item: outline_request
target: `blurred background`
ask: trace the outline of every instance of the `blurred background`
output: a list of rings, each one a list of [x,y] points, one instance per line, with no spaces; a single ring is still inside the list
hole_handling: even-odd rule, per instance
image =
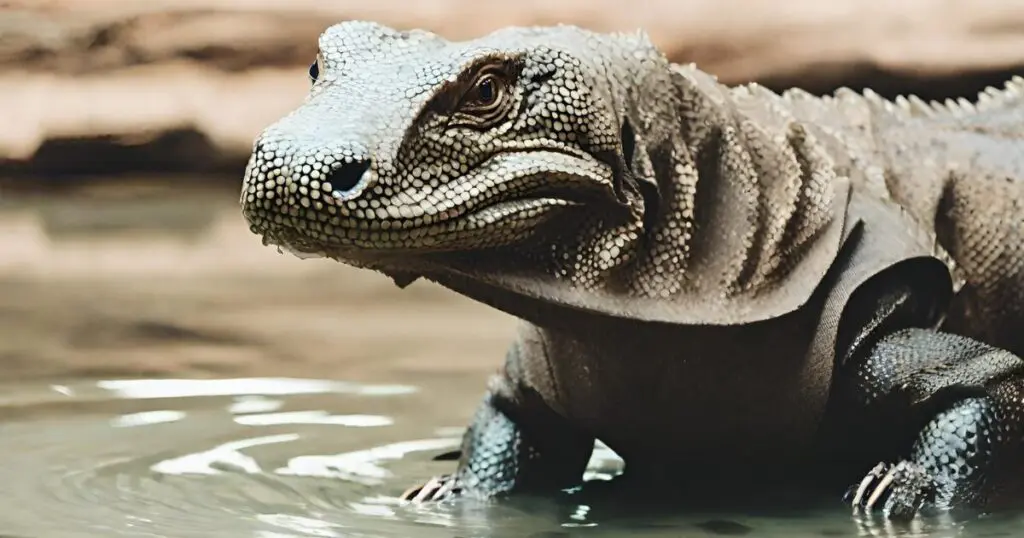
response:
[[[452,38],[469,38],[506,25],[573,23],[600,30],[646,30],[675,62],[693,61],[728,84],[756,81],[778,90],[797,85],[820,95],[841,86],[870,87],[886,97],[909,92],[933,99],[967,97],[1024,70],[1024,3],[1020,0],[654,0],[632,3],[619,0],[405,0],[174,0],[41,0],[0,2],[0,370],[8,379],[115,376],[226,376],[281,375],[361,379],[430,374],[464,374],[477,383],[499,364],[515,320],[421,282],[401,292],[386,278],[333,263],[282,256],[247,231],[236,205],[240,178],[256,132],[301,102],[308,87],[306,68],[316,54],[317,35],[329,25],[346,19],[371,19],[402,28],[422,27]]]
[[[0,482],[25,484],[0,493],[0,534],[7,536],[75,536],[354,536],[351,529],[374,529],[364,536],[481,536],[476,530],[452,533],[439,513],[394,510],[395,495],[432,475],[450,471],[452,462],[432,462],[432,456],[455,446],[514,332],[515,319],[423,282],[400,291],[385,277],[325,260],[302,260],[263,246],[244,224],[238,205],[241,176],[256,133],[303,101],[308,88],[307,71],[324,28],[347,19],[371,19],[404,29],[422,27],[454,39],[473,37],[506,25],[573,23],[603,31],[644,29],[675,62],[692,62],[730,84],[756,81],[778,91],[795,85],[821,95],[842,86],[873,89],[886,97],[913,92],[927,99],[973,98],[978,91],[1024,72],[1024,0],[366,0],[0,0],[0,461]],[[552,520],[535,510],[489,515],[461,526],[514,529],[498,536],[567,536],[559,521],[604,521],[613,512],[568,507],[572,517]],[[833,522],[748,518],[725,529],[780,528],[778,536],[824,536],[824,524],[847,529],[849,512],[837,504]],[[617,470],[614,454],[598,451],[588,476],[609,476]],[[660,527],[645,519],[636,526],[676,537],[686,521]]]

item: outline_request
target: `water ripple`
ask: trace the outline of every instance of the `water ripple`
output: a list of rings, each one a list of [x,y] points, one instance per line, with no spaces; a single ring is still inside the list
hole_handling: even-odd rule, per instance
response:
[[[763,536],[966,536],[960,527],[926,525],[900,531],[851,521],[846,510],[779,517],[680,513],[679,517],[630,515],[615,502],[595,507],[574,493],[561,500],[409,506],[397,500],[399,492],[455,465],[450,461],[433,461],[434,456],[459,446],[463,417],[479,400],[480,382],[456,383],[437,377],[435,386],[387,385],[295,378],[202,380],[113,380],[34,387],[13,384],[0,391],[3,433],[0,437],[0,481],[9,486],[0,490],[0,535],[26,537],[243,537],[247,538],[474,537],[608,536],[713,536],[717,529],[750,529]],[[608,480],[622,468],[617,454],[599,445],[585,476],[591,480]]]
[[[459,445],[459,439],[428,439],[403,442],[340,454],[325,456],[300,456],[291,459],[285,467],[279,468],[275,472],[282,475],[335,478],[356,482],[369,486],[378,485],[393,475],[380,464],[388,460],[400,460],[412,452],[449,450]]]
[[[418,466],[401,458],[428,462],[435,447],[451,448],[458,437],[424,442],[400,441],[403,435],[416,432],[428,434],[438,426],[435,416],[413,414],[423,403],[408,399],[419,391],[410,385],[374,385],[310,379],[251,378],[215,380],[114,380],[50,385],[48,394],[18,386],[3,392],[6,415],[0,449],[6,463],[0,467],[0,480],[20,486],[0,491],[0,532],[30,536],[168,536],[173,537],[210,536],[281,537],[318,536],[408,536],[412,521],[404,520],[395,494],[431,472],[426,467],[419,474],[387,469],[388,464]],[[333,458],[309,455],[333,450],[345,450]],[[387,410],[389,414],[367,413],[370,409]]]
[[[390,396],[407,394],[417,391],[416,387],[404,385],[365,385],[329,380],[286,378],[236,378],[232,379],[151,379],[105,380],[97,382],[98,387],[112,392],[119,398],[139,399],[239,395],[282,395],[344,393],[368,396]]]

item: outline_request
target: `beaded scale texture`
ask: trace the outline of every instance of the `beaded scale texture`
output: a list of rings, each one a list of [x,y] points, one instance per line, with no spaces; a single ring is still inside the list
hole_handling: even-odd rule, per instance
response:
[[[799,454],[823,418],[834,375],[851,375],[849,408],[870,407],[914,383],[887,375],[911,367],[900,354],[852,356],[858,344],[885,341],[882,318],[911,304],[926,303],[904,325],[947,329],[965,364],[977,361],[974,378],[941,377],[922,389],[922,402],[954,383],[1017,372],[1024,345],[1024,153],[1020,127],[1024,78],[984,91],[975,102],[927,103],[912,96],[890,100],[845,89],[821,98],[793,89],[779,95],[755,84],[728,88],[694,66],[671,64],[642,32],[605,34],[570,26],[506,28],[470,41],[449,41],[423,30],[400,31],[370,22],[350,20],[323,32],[306,103],[259,134],[245,172],[240,200],[244,217],[264,242],[303,257],[325,257],[385,273],[403,286],[422,276],[524,319],[523,332],[466,438],[458,479],[466,484],[476,460],[504,473],[495,491],[517,484],[535,463],[504,464],[519,451],[542,454],[507,416],[529,421],[552,410],[566,428],[603,438],[627,459],[661,461],[669,444],[681,461],[712,458],[736,446],[765,446],[763,454]],[[1018,386],[1003,386],[988,400],[968,400],[965,420],[937,417],[900,468],[905,480],[885,479],[875,493],[904,484],[903,509],[913,511],[950,456],[937,444],[949,425],[1018,432],[1007,417],[1019,417]],[[878,276],[909,265],[915,272],[907,282],[879,296],[905,297],[860,320],[866,325],[846,351],[839,320],[857,319],[857,291]],[[947,364],[930,332],[915,345],[923,364]],[[987,361],[989,346],[1003,347],[998,365]],[[587,445],[551,432],[559,446]],[[985,352],[963,342],[964,337],[985,342]],[[965,488],[948,487],[947,502]],[[490,484],[487,476],[474,475],[473,484]]]

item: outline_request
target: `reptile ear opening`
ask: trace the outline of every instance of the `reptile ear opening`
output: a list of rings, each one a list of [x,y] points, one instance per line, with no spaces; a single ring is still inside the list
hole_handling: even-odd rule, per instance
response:
[[[633,162],[635,154],[636,144],[636,137],[630,121],[627,118],[623,120],[620,130],[620,140],[623,150],[623,158],[626,170],[633,172],[634,167]]]
[[[640,178],[636,172],[636,159],[637,138],[631,123],[628,117],[623,119],[620,129],[620,143],[622,147],[622,156],[625,171],[632,179],[643,200],[644,206],[643,220],[645,228],[650,229],[655,224],[660,207],[661,196],[657,183]]]

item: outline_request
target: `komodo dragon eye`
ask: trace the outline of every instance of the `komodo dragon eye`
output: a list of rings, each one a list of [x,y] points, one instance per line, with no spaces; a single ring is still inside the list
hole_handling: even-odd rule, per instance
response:
[[[498,94],[497,84],[494,76],[488,76],[479,81],[476,87],[477,101],[483,105],[489,105],[496,101]]]
[[[462,113],[476,117],[477,123],[488,124],[501,118],[507,110],[507,82],[499,72],[492,70],[481,73],[475,80],[471,87],[462,98],[459,108]]]

